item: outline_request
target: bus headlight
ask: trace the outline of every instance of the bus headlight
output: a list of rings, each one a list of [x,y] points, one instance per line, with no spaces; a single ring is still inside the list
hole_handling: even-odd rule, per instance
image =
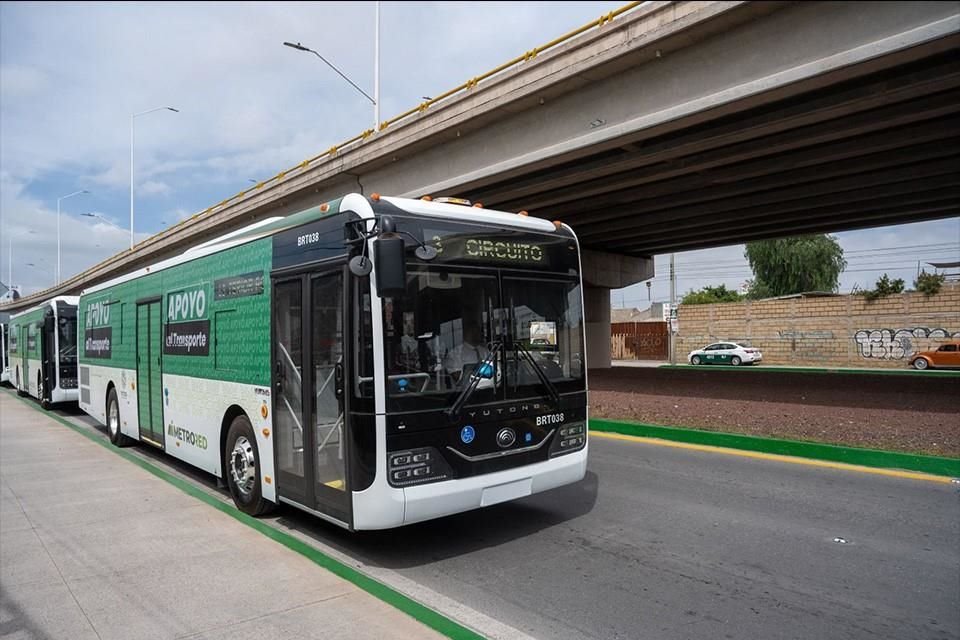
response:
[[[586,422],[565,424],[560,428],[551,444],[550,451],[551,457],[568,453],[582,449],[585,445],[587,436],[586,431]]]
[[[388,479],[391,486],[401,487],[421,484],[453,478],[452,470],[439,451],[432,447],[418,448],[392,452],[388,452]]]

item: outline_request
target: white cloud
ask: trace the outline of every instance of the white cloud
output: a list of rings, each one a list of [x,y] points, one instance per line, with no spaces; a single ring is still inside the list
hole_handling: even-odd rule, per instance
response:
[[[167,194],[171,192],[170,186],[162,182],[153,180],[149,180],[136,187],[136,193],[140,195],[146,195]]]
[[[8,99],[27,99],[49,87],[49,81],[47,75],[41,70],[28,66],[4,64],[0,66],[0,92]]]

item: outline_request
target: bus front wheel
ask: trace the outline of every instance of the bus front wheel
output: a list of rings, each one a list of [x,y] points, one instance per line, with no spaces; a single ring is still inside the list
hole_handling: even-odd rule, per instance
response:
[[[108,432],[111,443],[118,447],[123,447],[128,446],[133,443],[133,440],[121,432],[119,413],[119,404],[117,394],[115,388],[111,388],[107,399],[106,416]]]
[[[263,514],[270,510],[271,503],[263,498],[261,490],[261,467],[256,438],[248,418],[243,414],[233,420],[229,429],[224,449],[225,475],[231,495],[236,505],[241,511],[254,516]]]
[[[46,410],[50,408],[51,404],[50,400],[46,396],[46,390],[43,381],[42,372],[37,377],[37,394],[39,402],[42,408]]]

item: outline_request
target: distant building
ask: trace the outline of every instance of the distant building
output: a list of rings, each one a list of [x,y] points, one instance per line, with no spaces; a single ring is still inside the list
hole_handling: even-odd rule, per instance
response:
[[[611,309],[611,323],[640,322],[664,322],[663,316],[665,303],[654,303],[647,309],[641,310],[637,308],[623,309]]]

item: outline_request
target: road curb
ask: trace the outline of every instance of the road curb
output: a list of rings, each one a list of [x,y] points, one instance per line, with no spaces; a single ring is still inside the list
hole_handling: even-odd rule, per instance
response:
[[[663,369],[709,371],[713,370],[726,371],[758,372],[773,373],[783,372],[796,373],[836,374],[898,376],[960,378],[960,371],[948,370],[923,370],[871,369],[835,368],[807,367],[792,367],[753,365],[747,366],[717,365],[663,364],[655,368]]]
[[[112,445],[107,441],[71,423],[58,415],[44,411],[30,399],[17,396],[12,390],[4,389],[7,394],[21,401],[55,421],[172,485],[191,496],[224,513],[349,582],[365,592],[405,613],[426,626],[453,640],[484,640],[483,636],[436,611],[324,553],[304,542],[268,524],[238,510],[232,505],[219,500],[186,481],[171,474],[151,463]]]
[[[956,478],[960,476],[960,458],[953,458],[896,452],[744,435],[603,419],[590,419],[590,430],[718,447],[813,459],[886,469],[900,469]]]

